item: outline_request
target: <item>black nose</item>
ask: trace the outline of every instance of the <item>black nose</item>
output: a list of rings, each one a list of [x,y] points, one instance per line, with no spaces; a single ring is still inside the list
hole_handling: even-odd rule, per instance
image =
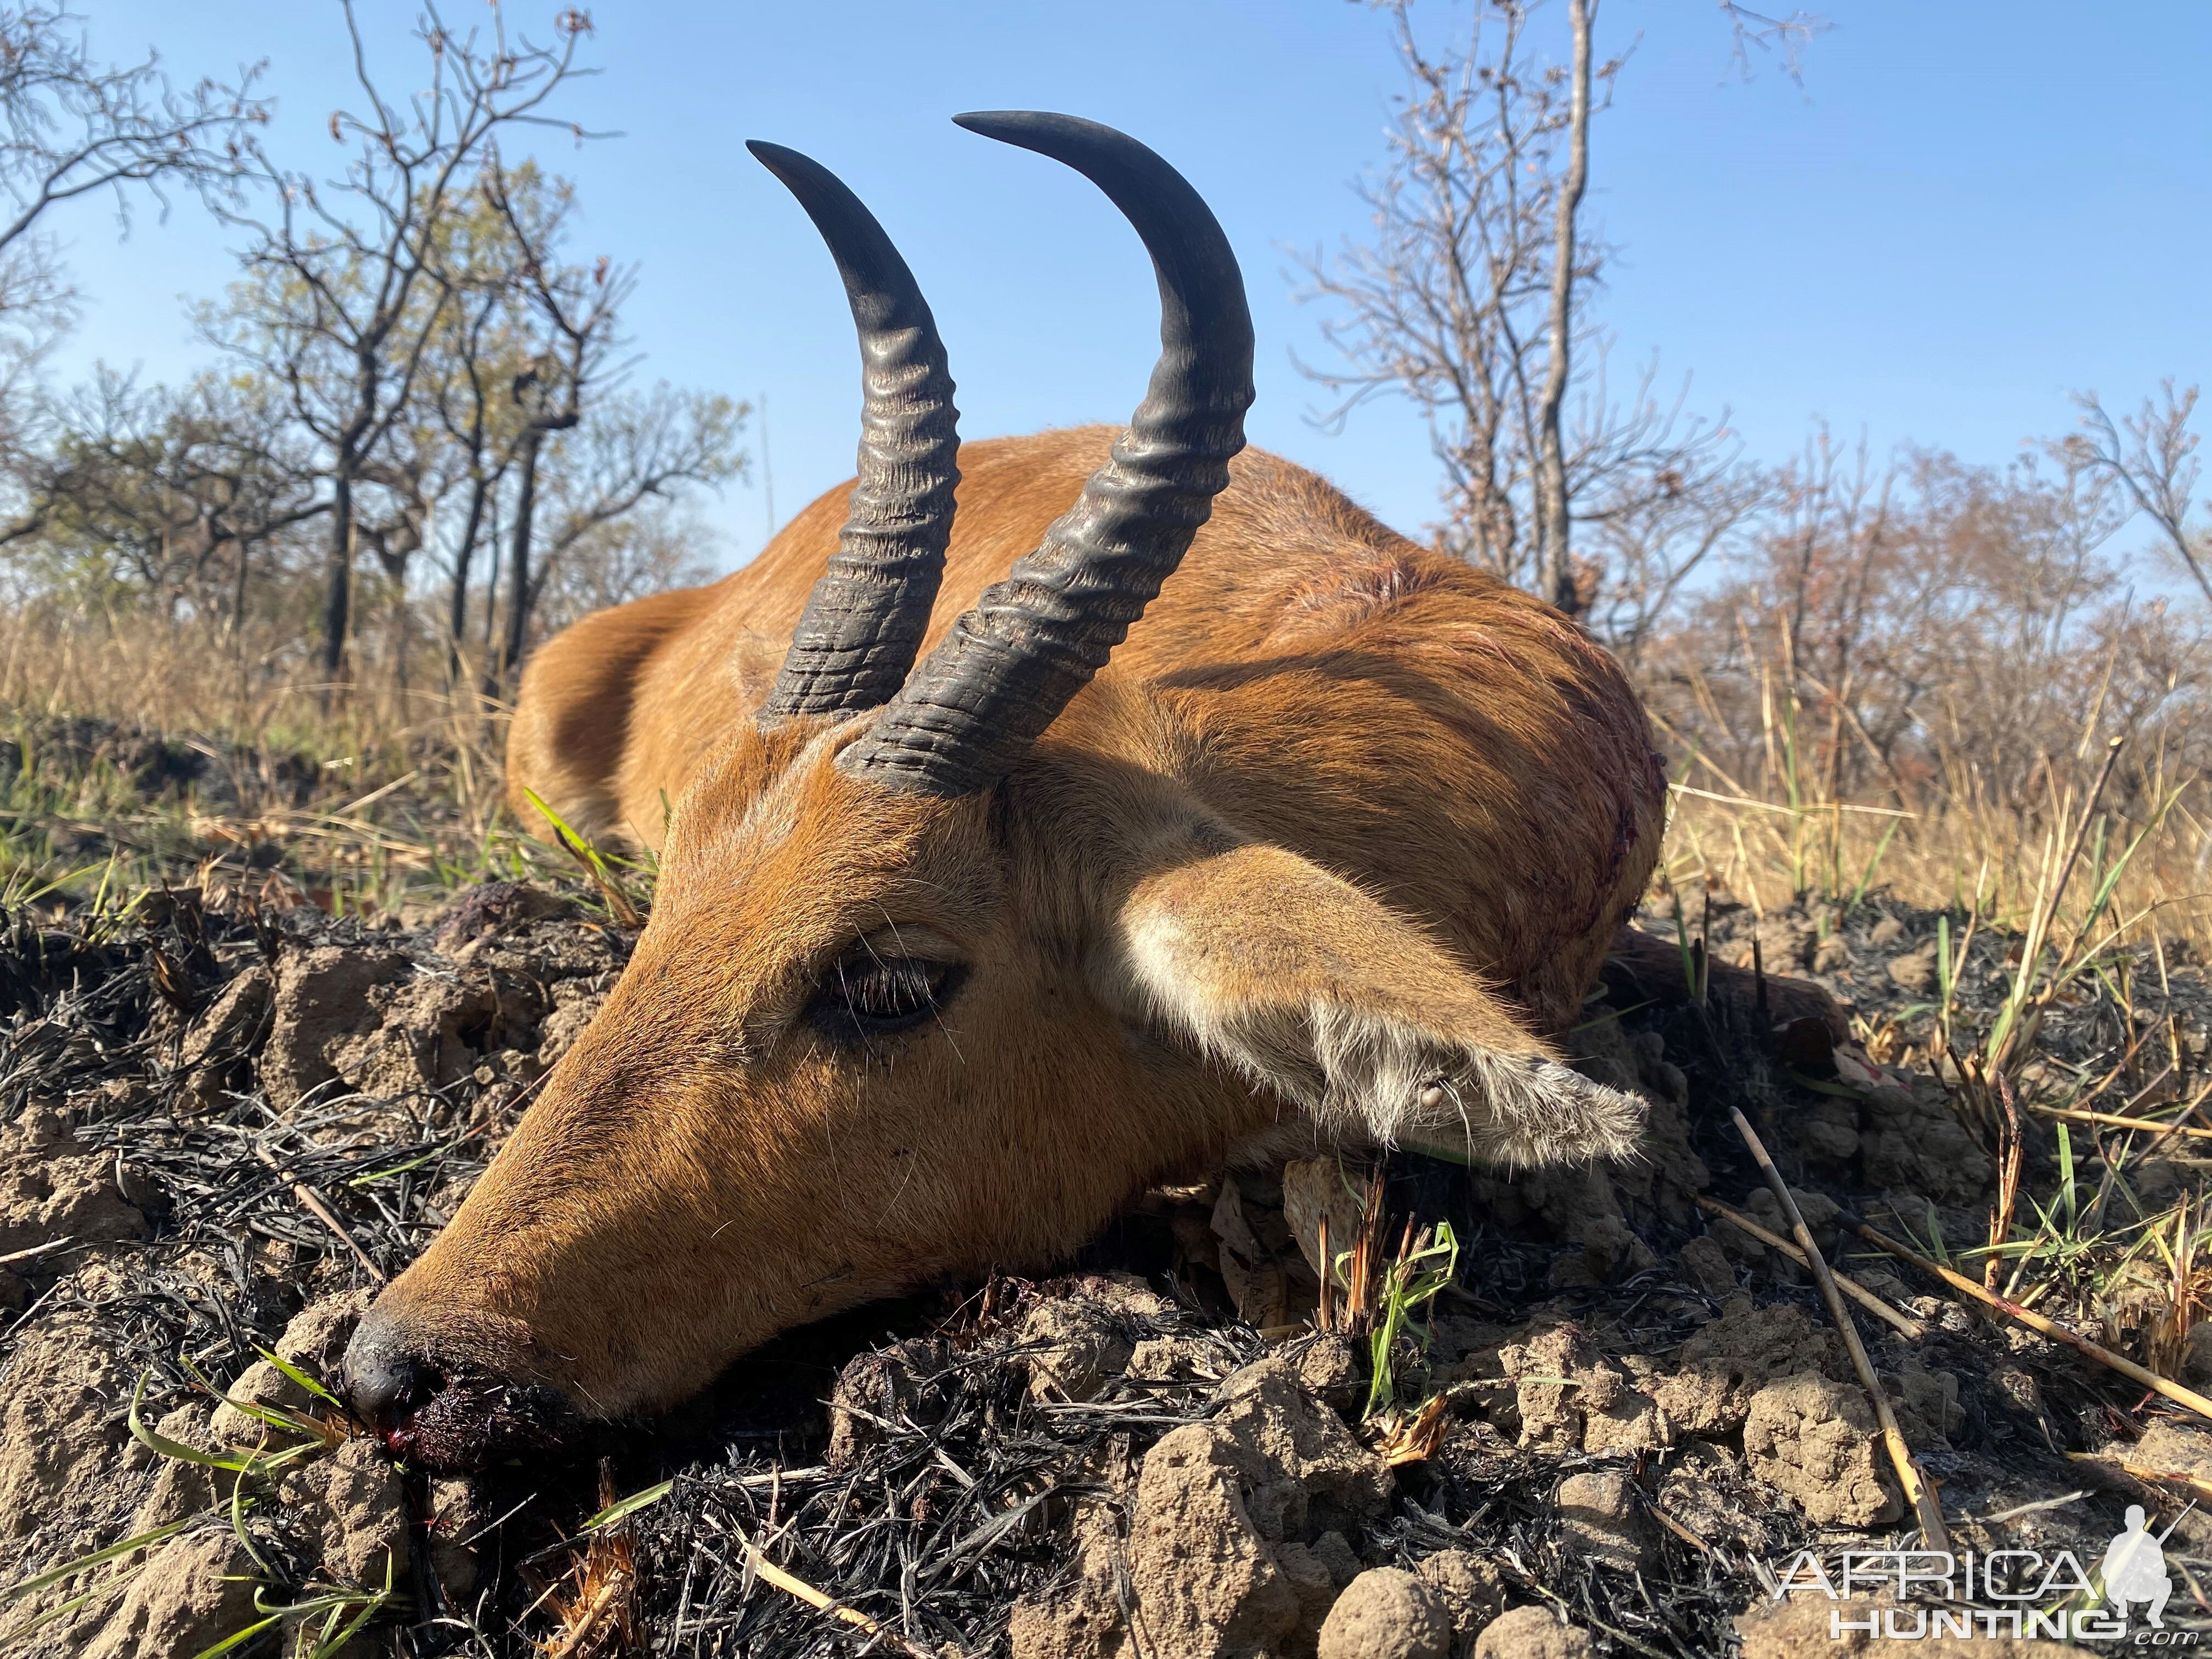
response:
[[[443,1333],[440,1310],[424,1317],[407,1304],[387,1308],[388,1297],[372,1307],[358,1326],[345,1352],[343,1381],[353,1410],[393,1456],[425,1468],[455,1472],[483,1468],[490,1462],[556,1449],[586,1425],[559,1387],[514,1375],[520,1364],[512,1354],[495,1352],[496,1364],[484,1364],[485,1344]]]
[[[343,1364],[347,1389],[355,1413],[380,1436],[389,1440],[434,1396],[442,1379],[438,1370],[409,1348],[399,1324],[372,1309],[357,1328],[346,1350]]]

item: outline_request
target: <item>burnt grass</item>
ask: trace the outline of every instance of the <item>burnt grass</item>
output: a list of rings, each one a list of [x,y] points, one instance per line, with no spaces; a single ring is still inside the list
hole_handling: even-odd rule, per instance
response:
[[[14,1414],[0,1434],[40,1443],[40,1474],[0,1468],[15,1511],[0,1531],[0,1582],[13,1583],[123,1537],[160,1472],[124,1427],[135,1387],[151,1425],[249,1370],[306,1305],[401,1271],[453,1211],[628,954],[629,937],[579,898],[474,889],[434,926],[411,931],[330,917],[244,878],[228,890],[153,891],[119,918],[21,909],[0,918],[0,1133],[16,1133],[6,1201],[47,1206],[1,1216],[0,1281],[0,1403],[60,1347],[86,1356],[70,1420]],[[389,1601],[355,1642],[363,1652],[523,1655],[562,1635],[553,1611],[584,1547],[576,1528],[605,1498],[674,1484],[616,1530],[635,1581],[574,1650],[793,1656],[892,1651],[1005,1653],[1016,1603],[1072,1589],[1072,1522],[1085,1504],[1127,1506],[1130,1474],[1165,1434],[1221,1412],[1220,1378],[1286,1346],[1241,1322],[1206,1234],[1213,1192],[1160,1195],[1118,1224],[1054,1279],[935,1286],[792,1334],[738,1364],[707,1397],[666,1422],[615,1432],[571,1463],[505,1466],[467,1483],[401,1471],[407,1549]],[[1620,1190],[1628,1232],[1608,1255],[1562,1225],[1571,1202],[1406,1153],[1390,1161],[1391,1215],[1453,1220],[1463,1243],[1459,1279],[1437,1303],[1434,1344],[1405,1359],[1451,1403],[1434,1455],[1398,1467],[1391,1500],[1348,1540],[1361,1565],[1412,1566],[1443,1548],[1470,1550],[1496,1565],[1511,1601],[1553,1604],[1608,1652],[1723,1655],[1778,1565],[1802,1546],[1908,1542],[1906,1522],[1826,1523],[1750,1468],[1739,1429],[1627,1456],[1532,1440],[1499,1372],[1501,1346],[1570,1325],[1595,1356],[1669,1358],[1737,1297],[1826,1327],[1802,1273],[1754,1248],[1731,1255],[1732,1285],[1691,1270],[1683,1249],[1714,1224],[1688,1202],[1698,1164],[1711,1194],[1742,1208],[1762,1185],[1729,1121],[1737,1106],[1761,1128],[1791,1180],[1901,1233],[1982,1243],[1988,1182],[1881,1138],[1814,1042],[1777,1043],[1775,1006],[1732,979],[1700,1006],[1656,981],[1650,957],[1611,967],[1586,1012],[1592,1061],[1681,1079],[1674,1147]],[[1948,1375],[1956,1399],[1906,1420],[1964,1547],[2069,1545],[2097,1558],[2132,1500],[2171,1520],[2183,1504],[2119,1466],[2171,1407],[2048,1342],[1998,1326],[1827,1231],[1823,1245],[1927,1328],[1911,1344],[1863,1316],[1860,1330],[1885,1378]],[[1845,913],[1702,911],[1699,949],[1725,963],[1760,938],[1764,966],[1821,983],[1884,1042],[1925,1032],[1929,997],[1889,968],[1934,937],[1936,918],[1875,895]],[[2148,1098],[2184,1097],[2203,1073],[2212,993],[2181,949],[2131,955],[2039,1034],[2046,1065],[2103,1072],[2155,1026],[2183,1063]],[[1136,1277],[1152,1294],[1113,1304],[1120,1335],[1182,1356],[1167,1377],[1109,1374],[1088,1399],[1040,1398],[1024,1324],[1040,1305]],[[416,1018],[414,1047],[369,1036],[329,1077],[270,1070],[286,975],[360,961],[389,1032]],[[1666,1526],[1638,1567],[1609,1564],[1562,1523],[1561,1481],[1592,1468],[1626,1469]],[[244,1516],[273,1607],[328,1580],[314,1546],[272,1497]],[[85,1577],[94,1598],[32,1633],[21,1651],[81,1651],[128,1589],[135,1559]],[[1960,994],[1968,1017],[1994,1009],[2010,940],[1981,932]],[[761,1579],[750,1551],[884,1627],[874,1636]],[[2057,1139],[2033,1124],[2026,1188],[2047,1194],[2057,1177]],[[65,1157],[85,1186],[76,1209],[55,1209],[40,1161]],[[2210,1530],[2188,1517],[2167,1548],[2202,1583]],[[1282,1241],[1266,1175],[1243,1177],[1258,1233]],[[2200,1165],[2167,1152],[2155,1172],[2171,1191],[2198,1188]],[[0,1634],[64,1600],[60,1589],[0,1611]],[[2092,1335],[2141,1352],[2124,1310]],[[337,1218],[344,1241],[309,1208],[306,1188]],[[233,1652],[278,1651],[276,1628]]]

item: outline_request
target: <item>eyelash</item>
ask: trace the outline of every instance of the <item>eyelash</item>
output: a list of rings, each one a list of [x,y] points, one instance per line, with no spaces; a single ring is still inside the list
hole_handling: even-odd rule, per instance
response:
[[[824,981],[809,1009],[809,1021],[834,1040],[853,1044],[903,1032],[933,1017],[965,975],[961,966],[916,957],[871,958],[836,964]]]

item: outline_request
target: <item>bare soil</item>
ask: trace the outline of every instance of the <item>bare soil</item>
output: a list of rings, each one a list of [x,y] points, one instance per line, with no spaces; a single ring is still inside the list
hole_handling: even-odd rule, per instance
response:
[[[1982,1244],[1994,1169],[1931,1075],[1833,1054],[1844,1006],[1878,1051],[1902,1051],[1928,1018],[1917,969],[1937,920],[1875,897],[1844,915],[1713,908],[1693,923],[1719,969],[1704,1004],[1686,999],[1672,941],[1617,956],[1570,1043],[1580,1067],[1651,1103],[1648,1155],[1628,1168],[1502,1177],[1401,1153],[1389,1166],[1391,1216],[1452,1221],[1464,1244],[1458,1278],[1399,1356],[1404,1398],[1443,1397],[1444,1427],[1428,1456],[1392,1464],[1363,1413],[1369,1354],[1307,1321],[1319,1283],[1299,1239],[1334,1185],[1299,1165],[1157,1194],[1054,1278],[942,1286],[794,1334],[744,1363],[680,1419],[613,1436],[571,1468],[508,1468],[466,1481],[395,1468],[285,1369],[331,1379],[372,1279],[400,1270],[437,1230],[623,968],[632,937],[571,896],[502,883],[471,890],[425,927],[368,927],[242,890],[151,894],[121,923],[14,913],[0,938],[0,1583],[20,1586],[132,1537],[143,1546],[14,1595],[0,1613],[0,1644],[20,1652],[188,1658],[265,1619],[237,1654],[306,1650],[367,1609],[349,1651],[409,1653],[1006,1654],[1040,1659],[1804,1652],[1803,1604],[1769,1605],[1771,1577],[1798,1548],[1875,1547],[1914,1535],[1844,1351],[1802,1273],[1696,1205],[1707,1193],[1774,1223],[1775,1207],[1729,1123],[1740,1106],[1771,1144],[1834,1261],[1925,1328],[1916,1340],[1866,1317],[1860,1331],[1962,1549],[2075,1549],[2092,1562],[2142,1502],[2181,1570],[2168,1625],[2203,1625],[2211,1528],[2135,1466],[2212,1480],[2212,1429],[2031,1334],[1993,1322],[1834,1231],[1838,1203],[1898,1237]],[[2152,1021],[2201,1070],[2212,994],[2175,951],[2133,964],[2131,1013],[2103,998],[2056,1010],[2041,1038],[2046,1066],[2106,1066]],[[219,1455],[305,1449],[244,1477],[160,1452],[133,1431]],[[1980,934],[1962,994],[1970,1012],[1997,995],[2007,939]],[[578,1529],[605,1502],[670,1480],[669,1492],[592,1540]],[[234,1401],[322,1417],[324,1437],[278,1432]],[[2167,1149],[2148,1176],[2193,1191],[2202,1164]],[[2027,1185],[2047,1183],[2056,1142],[2036,1128]],[[2098,1338],[2142,1351],[2124,1305]],[[776,1581],[762,1559],[845,1610],[826,1612]],[[1758,939],[1766,981],[1725,971]],[[306,1188],[339,1220],[343,1241],[301,1199]]]

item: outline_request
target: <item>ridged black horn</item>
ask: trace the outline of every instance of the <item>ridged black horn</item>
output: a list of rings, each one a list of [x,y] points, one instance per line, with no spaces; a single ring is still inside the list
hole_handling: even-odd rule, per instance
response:
[[[1190,184],[1147,147],[1107,126],[1057,113],[1010,112],[956,116],[962,127],[1054,157],[1091,179],[1133,224],[1155,263],[1162,297],[1162,351],[1144,402],[1073,507],[1048,529],[1041,544],[962,617],[863,737],[839,757],[847,770],[894,788],[955,797],[986,789],[1004,777],[1117,646],[1184,555],[1243,445],[1243,415],[1252,401],[1253,333],[1239,267],[1217,221]]]
[[[896,693],[915,662],[939,585],[954,514],[957,444],[954,387],[934,319],[907,264],[869,210],[829,171],[796,150],[752,140],[746,148],[795,195],[828,246],[847,290],[862,354],[864,400],[857,471],[838,547],[810,596],[761,719],[767,722],[800,714],[838,715],[879,707]]]

